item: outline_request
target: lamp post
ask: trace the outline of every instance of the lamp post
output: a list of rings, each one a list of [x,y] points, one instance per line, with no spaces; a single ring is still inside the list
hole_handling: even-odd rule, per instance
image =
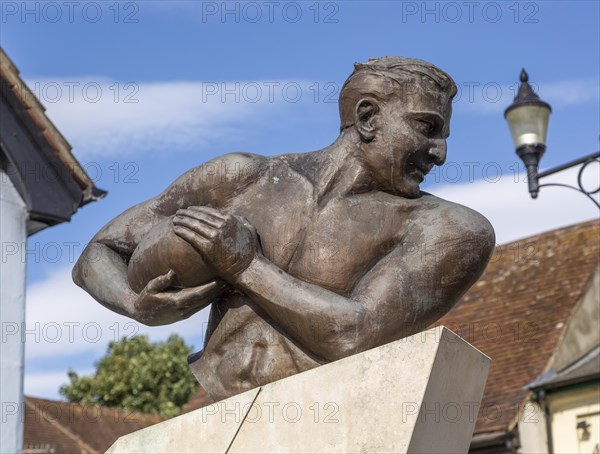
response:
[[[527,170],[529,191],[532,198],[537,198],[540,188],[546,186],[559,186],[574,189],[584,194],[600,209],[600,205],[592,196],[600,191],[600,187],[593,191],[586,191],[582,182],[582,173],[586,166],[592,162],[599,161],[600,153],[599,151],[538,174],[539,162],[546,149],[546,139],[551,108],[549,104],[541,100],[528,82],[528,73],[523,69],[520,75],[521,84],[512,104],[505,111],[504,116],[508,123],[517,155],[521,158]],[[538,184],[541,178],[580,164],[582,165],[578,175],[578,187],[557,183]]]

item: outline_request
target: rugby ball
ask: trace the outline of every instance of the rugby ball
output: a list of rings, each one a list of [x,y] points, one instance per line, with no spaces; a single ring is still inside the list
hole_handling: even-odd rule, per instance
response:
[[[218,276],[212,267],[206,264],[201,255],[188,243],[173,232],[172,217],[168,217],[156,225],[145,235],[132,254],[128,266],[128,278],[130,286],[136,293],[140,293],[151,280],[172,270],[176,276],[172,287],[181,288],[186,288],[198,286],[209,282]]]

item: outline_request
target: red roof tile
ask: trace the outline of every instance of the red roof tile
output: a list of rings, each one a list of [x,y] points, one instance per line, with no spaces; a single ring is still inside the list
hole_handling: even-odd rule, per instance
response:
[[[24,447],[25,451],[40,452],[46,447],[48,453],[53,452],[57,454],[70,453],[83,453],[88,454],[103,453],[121,436],[162,421],[158,416],[98,406],[86,406],[72,403],[27,397],[25,398]]]

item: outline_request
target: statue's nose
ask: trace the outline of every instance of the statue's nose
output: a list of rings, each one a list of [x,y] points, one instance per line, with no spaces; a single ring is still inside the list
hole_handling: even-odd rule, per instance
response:
[[[441,166],[445,162],[446,158],[446,141],[442,139],[436,140],[432,147],[429,149],[428,154],[430,158],[435,165]]]

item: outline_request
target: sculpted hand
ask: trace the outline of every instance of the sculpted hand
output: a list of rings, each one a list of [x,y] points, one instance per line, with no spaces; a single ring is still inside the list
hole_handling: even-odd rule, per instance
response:
[[[171,323],[185,319],[205,307],[225,289],[226,285],[223,281],[215,280],[201,286],[170,291],[166,291],[173,283],[175,279],[174,271],[170,271],[150,281],[134,301],[134,307],[138,321],[151,326]]]
[[[246,220],[237,216],[225,213],[209,207],[199,206],[178,210],[173,220],[174,232],[195,248],[207,262],[211,264],[220,276],[227,281],[234,281],[239,274],[246,269],[255,257],[261,253],[257,234],[255,228]]]

